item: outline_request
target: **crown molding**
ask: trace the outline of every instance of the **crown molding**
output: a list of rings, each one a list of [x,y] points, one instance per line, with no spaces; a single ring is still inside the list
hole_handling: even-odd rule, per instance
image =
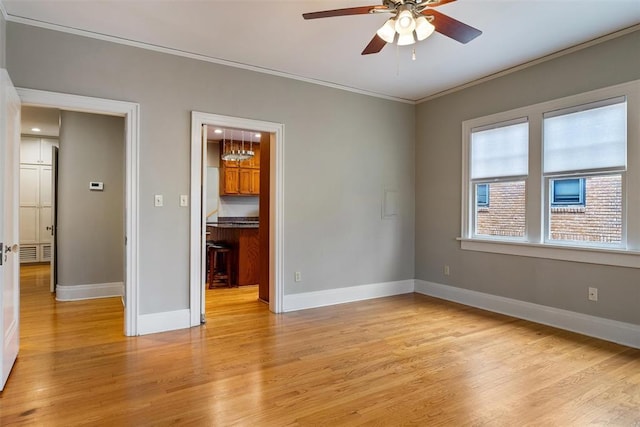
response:
[[[0,12],[5,20],[5,21],[9,20],[9,18],[5,7],[2,1],[3,0],[0,0]]]
[[[415,105],[416,101],[408,99],[400,98],[329,82],[305,77],[289,73],[243,63],[191,52],[132,40],[89,31],[72,27],[59,25],[23,17],[15,16],[8,14],[6,20],[13,22],[86,37],[144,49],[197,60],[272,75],[351,92],[387,100]]]
[[[454,93],[492,80],[546,62],[584,49],[640,30],[640,23],[632,26],[588,41],[553,53],[533,60],[498,72],[446,90],[437,93],[417,100],[415,105]]]

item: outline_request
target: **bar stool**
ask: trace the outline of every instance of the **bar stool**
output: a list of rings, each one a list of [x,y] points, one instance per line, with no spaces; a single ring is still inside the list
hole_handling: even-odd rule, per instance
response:
[[[215,283],[224,283],[229,287],[231,287],[231,248],[220,242],[207,242],[207,249],[209,265],[208,286],[209,290],[213,288]]]

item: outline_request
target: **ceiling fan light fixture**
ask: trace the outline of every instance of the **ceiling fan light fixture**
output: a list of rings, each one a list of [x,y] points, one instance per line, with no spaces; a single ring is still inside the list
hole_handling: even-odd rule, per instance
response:
[[[397,45],[400,46],[410,45],[415,43],[415,40],[413,32],[409,32],[411,33],[403,34],[399,34]]]
[[[404,9],[398,13],[395,23],[395,28],[396,32],[400,35],[409,34],[415,30],[416,26],[416,21],[411,11],[406,9]]]
[[[422,41],[428,37],[433,33],[435,29],[434,25],[429,22],[426,17],[422,16],[416,20],[416,26],[415,31],[418,41]]]
[[[395,36],[396,31],[395,30],[395,21],[392,17],[391,19],[387,20],[383,26],[377,31],[377,35],[381,38],[388,43],[393,43]]]

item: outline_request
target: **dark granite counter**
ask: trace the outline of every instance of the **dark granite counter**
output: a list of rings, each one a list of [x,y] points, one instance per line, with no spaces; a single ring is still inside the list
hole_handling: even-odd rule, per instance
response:
[[[207,226],[219,228],[259,228],[259,222],[257,217],[219,217],[218,221],[212,222],[207,222]]]
[[[207,226],[209,226],[219,228],[259,228],[259,224],[258,222],[252,223],[248,223],[226,222],[207,222]]]

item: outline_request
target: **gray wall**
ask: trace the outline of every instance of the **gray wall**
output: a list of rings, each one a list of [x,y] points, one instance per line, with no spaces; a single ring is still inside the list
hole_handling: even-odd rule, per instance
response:
[[[6,68],[5,56],[6,48],[6,22],[4,16],[0,12],[0,68]]]
[[[61,117],[58,180],[58,245],[58,284],[65,286],[103,283],[124,282],[124,118],[76,112],[62,111]],[[104,182],[104,191],[89,191],[89,184],[93,181]]]
[[[9,72],[17,86],[136,102],[141,105],[140,186],[140,314],[185,309],[189,303],[188,272],[189,210],[178,206],[179,196],[189,191],[190,115],[192,110],[283,123],[285,127],[284,177],[284,290],[287,294],[414,278],[414,184],[415,108],[411,105],[375,98],[293,80],[160,53],[9,22],[7,32],[7,61]],[[399,190],[399,219],[381,220],[382,193],[385,187]],[[164,208],[153,208],[153,194],[165,194]],[[302,271],[302,282],[293,283],[294,271]]]
[[[465,120],[575,94],[640,78],[640,32],[635,32],[467,89],[417,105],[416,187],[416,278],[463,288],[636,324],[640,324],[640,269],[625,268],[466,251],[462,251],[455,238],[460,235],[461,195],[461,123]],[[599,301],[595,304],[587,300],[587,289],[591,285],[599,288]],[[443,264],[451,265],[451,275],[446,278],[443,274]],[[629,191],[638,191],[639,182],[630,183]],[[637,124],[638,117],[629,119]],[[638,217],[628,221],[640,221]]]

